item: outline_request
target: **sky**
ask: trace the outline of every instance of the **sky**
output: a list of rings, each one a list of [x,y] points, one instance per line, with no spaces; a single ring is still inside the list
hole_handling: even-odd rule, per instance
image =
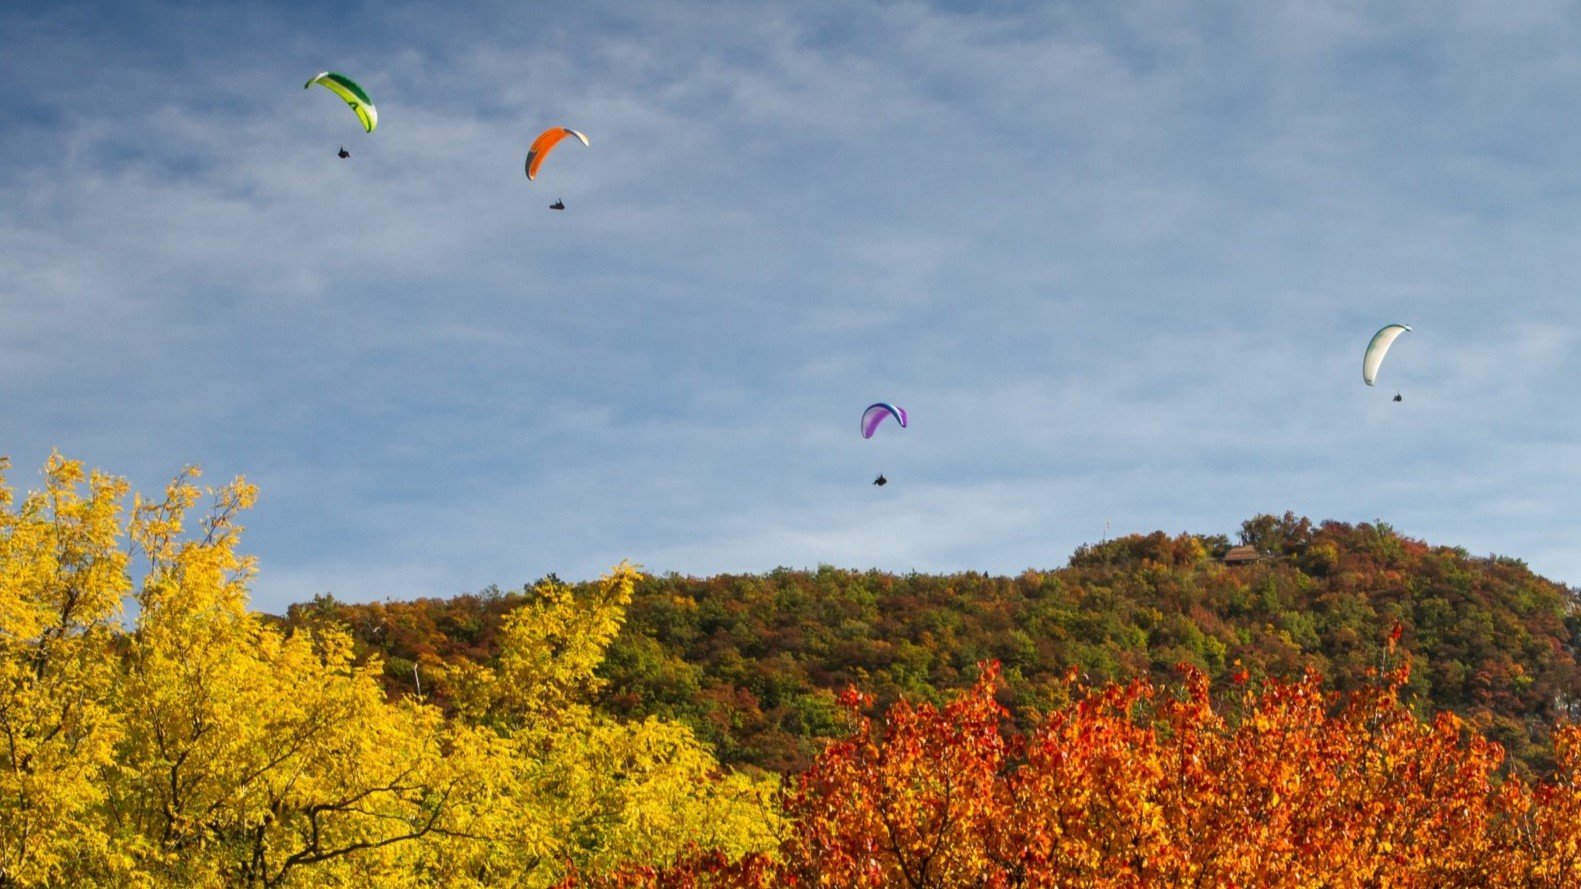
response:
[[[357,602],[519,587],[545,575],[591,579],[626,558],[652,572],[703,575],[825,565],[894,571],[1010,573],[1063,566],[1076,546],[1131,532],[1229,534],[1260,512],[1388,524],[1428,543],[1519,557],[1549,579],[1581,585],[1581,360],[1581,8],[1559,2],[1281,2],[707,3],[703,2],[41,3],[0,5],[0,444],[15,488],[36,489],[52,450],[155,491],[189,463],[212,485],[242,474],[261,488],[242,545],[259,559],[253,605],[271,612],[322,593]],[[357,79],[379,107],[373,135],[330,92],[300,85],[326,68]],[[1360,381],[1361,352],[1377,328],[1409,323],[1371,389]],[[562,143],[530,183],[522,162],[536,133],[563,124],[592,144]],[[905,406],[911,423],[860,438],[861,410],[877,400]]]

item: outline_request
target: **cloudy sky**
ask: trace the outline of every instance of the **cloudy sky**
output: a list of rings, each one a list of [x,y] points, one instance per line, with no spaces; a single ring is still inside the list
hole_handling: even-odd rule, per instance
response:
[[[0,6],[0,443],[18,487],[33,488],[52,448],[153,490],[189,462],[215,483],[242,473],[262,488],[244,543],[261,561],[254,603],[269,611],[325,591],[353,601],[515,587],[549,573],[585,579],[628,557],[653,571],[704,574],[805,566],[1006,572],[1061,565],[1079,544],[1133,531],[1230,533],[1260,511],[1390,524],[1429,542],[1521,557],[1551,579],[1581,584],[1581,360],[1581,14],[1571,4],[1482,2],[782,3],[36,3]],[[300,85],[324,68],[357,78],[380,109],[373,136],[333,94]],[[585,131],[592,145],[562,144],[533,183],[521,174],[526,145],[551,124]],[[1370,390],[1358,371],[1368,337],[1388,322],[1411,323]],[[912,426],[859,438],[861,409],[882,399],[908,408]]]

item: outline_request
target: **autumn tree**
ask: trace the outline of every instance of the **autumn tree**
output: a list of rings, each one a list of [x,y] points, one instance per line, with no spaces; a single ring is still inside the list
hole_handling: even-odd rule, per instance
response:
[[[1497,887],[1574,885],[1581,861],[1581,759],[1576,728],[1563,729],[1558,743],[1560,771],[1553,781],[1534,783],[1502,772],[1503,751],[1450,713],[1425,721],[1399,701],[1409,668],[1386,665],[1365,689],[1349,694],[1330,693],[1314,673],[1297,682],[1245,683],[1216,701],[1204,674],[1189,667],[1168,687],[1141,680],[1077,691],[1071,705],[1051,714],[1028,735],[1006,734],[1006,713],[996,699],[997,671],[987,664],[977,684],[944,706],[897,704],[881,723],[862,719],[849,735],[833,743],[787,792],[786,809],[792,820],[777,862],[759,855],[734,860],[697,853],[669,868],[639,866],[576,881],[575,885],[622,887],[894,886],[909,887],[1128,887],[1176,886]],[[852,692],[845,700],[858,713],[862,701]]]
[[[46,466],[43,491],[16,498],[0,483],[0,876],[0,886],[546,886],[577,865],[597,874],[624,865],[667,865],[683,850],[707,846],[730,856],[771,848],[778,819],[771,799],[775,781],[723,771],[686,727],[656,719],[627,722],[595,714],[589,702],[609,639],[620,625],[637,573],[619,567],[590,599],[554,584],[508,620],[500,662],[454,675],[459,711],[454,719],[418,696],[386,697],[378,659],[358,659],[345,625],[328,618],[284,627],[247,609],[253,562],[239,553],[241,516],[256,495],[243,478],[213,490],[205,512],[195,469],[182,472],[157,499],[127,501],[127,484],[56,456]],[[122,598],[138,605],[131,628],[123,627]]]
[[[623,619],[639,573],[623,564],[599,583],[578,593],[553,578],[539,583],[531,600],[506,616],[500,633],[502,648],[495,664],[484,666],[461,663],[441,677],[467,729],[464,743],[485,766],[478,778],[483,805],[469,809],[468,833],[486,842],[435,846],[448,876],[488,885],[548,885],[562,878],[570,867],[597,874],[636,862],[667,863],[692,847],[716,848],[732,858],[774,846],[779,819],[773,801],[777,780],[722,771],[708,751],[685,726],[655,719],[624,723],[598,713],[590,703],[601,681],[594,673]]]
[[[465,766],[444,756],[447,731],[438,713],[413,702],[386,703],[372,666],[352,664],[349,634],[335,626],[285,636],[247,610],[246,584],[254,571],[251,560],[238,555],[238,514],[252,504],[256,492],[241,479],[216,491],[214,506],[192,536],[184,532],[199,493],[189,472],[172,483],[159,501],[136,503],[129,536],[149,567],[137,595],[139,610],[117,696],[125,708],[126,737],[118,753],[109,814],[143,870],[171,883],[275,886],[373,876],[389,886],[407,878],[408,864],[397,847],[436,832],[450,832],[448,816],[464,789]]]
[[[80,465],[54,454],[44,469],[44,488],[17,501],[0,474],[0,887],[72,883],[88,872],[119,873],[122,851],[98,813],[108,797],[101,775],[113,765],[123,733],[121,708],[114,706],[111,693],[117,679],[117,629],[122,597],[128,592],[127,555],[120,549],[126,482],[100,473],[85,474]],[[9,467],[0,459],[0,473]]]

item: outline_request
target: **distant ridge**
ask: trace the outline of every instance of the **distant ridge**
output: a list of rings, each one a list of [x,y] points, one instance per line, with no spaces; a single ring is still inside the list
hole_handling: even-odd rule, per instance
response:
[[[1353,688],[1383,661],[1386,638],[1396,629],[1413,671],[1406,693],[1420,710],[1454,710],[1505,747],[1523,767],[1543,771],[1551,764],[1548,734],[1555,721],[1581,714],[1581,610],[1574,590],[1533,574],[1519,558],[1473,556],[1458,547],[1433,545],[1398,534],[1388,525],[1312,521],[1288,514],[1257,516],[1241,524],[1238,547],[1225,535],[1132,535],[1078,548],[1064,568],[1026,571],[1017,576],[893,574],[832,568],[696,578],[673,575],[650,577],[640,583],[625,625],[603,665],[602,707],[622,716],[659,715],[683,720],[714,746],[723,762],[797,771],[841,728],[836,693],[851,683],[875,693],[879,709],[900,695],[932,701],[971,682],[982,659],[1002,660],[1006,685],[1001,700],[1023,721],[1064,701],[1071,671],[1091,682],[1147,676],[1167,681],[1178,663],[1197,664],[1222,687],[1233,673],[1291,678],[1314,668],[1339,689]],[[491,658],[499,616],[532,595],[530,587],[440,599],[349,605],[325,596],[291,608],[286,623],[331,617],[351,626],[362,654],[382,653],[391,694],[411,690],[416,663],[426,691],[444,701],[443,664]]]

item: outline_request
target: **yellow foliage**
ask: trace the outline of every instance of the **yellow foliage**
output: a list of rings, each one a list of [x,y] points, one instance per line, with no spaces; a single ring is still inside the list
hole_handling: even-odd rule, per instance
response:
[[[126,483],[55,455],[44,469],[44,489],[17,500],[0,475],[0,886],[525,886],[553,884],[571,864],[593,871],[636,862],[667,863],[692,843],[743,853],[771,848],[778,821],[771,801],[778,783],[724,772],[686,728],[656,720],[624,725],[593,714],[594,672],[622,622],[638,572],[623,563],[586,599],[553,582],[505,623],[502,656],[494,667],[450,668],[443,677],[461,704],[453,720],[421,700],[387,701],[377,679],[380,663],[356,664],[348,632],[330,624],[289,635],[247,608],[254,561],[239,554],[239,514],[253,505],[257,491],[241,478],[210,492],[213,505],[194,526],[188,517],[202,498],[196,468],[183,470],[156,501],[135,497],[128,516]],[[132,629],[121,626],[122,600],[132,594],[139,608]],[[125,545],[140,555],[141,577],[134,583]]]
[[[551,886],[564,877],[568,864],[587,874],[635,862],[669,863],[691,846],[722,849],[732,856],[774,848],[781,820],[774,802],[779,780],[722,773],[708,749],[684,726],[651,718],[639,723],[617,723],[592,711],[588,696],[599,687],[594,672],[620,627],[639,574],[623,563],[582,599],[554,580],[539,584],[535,599],[504,618],[497,668],[453,666],[444,677],[474,733],[465,741],[469,761],[485,764],[479,769],[479,794],[464,816],[466,834],[487,839],[484,844],[449,845],[428,869],[446,866],[450,885],[460,885],[458,869],[482,885]]]
[[[583,701],[602,684],[594,673],[621,627],[639,574],[633,566],[622,562],[580,601],[570,588],[555,580],[544,580],[534,588],[535,599],[505,616],[501,628],[501,653],[493,690],[492,710],[497,717],[510,721],[563,718],[575,702]]]
[[[0,630],[0,856],[0,885],[64,882],[82,856],[107,856],[113,841],[94,813],[105,801],[105,788],[96,776],[113,764],[113,749],[122,734],[117,711],[110,702],[114,673],[114,627],[128,583],[125,576],[126,556],[117,546],[125,484],[98,473],[86,477],[80,465],[52,455],[44,472],[44,490],[28,494],[18,505],[6,485],[0,487]]]

